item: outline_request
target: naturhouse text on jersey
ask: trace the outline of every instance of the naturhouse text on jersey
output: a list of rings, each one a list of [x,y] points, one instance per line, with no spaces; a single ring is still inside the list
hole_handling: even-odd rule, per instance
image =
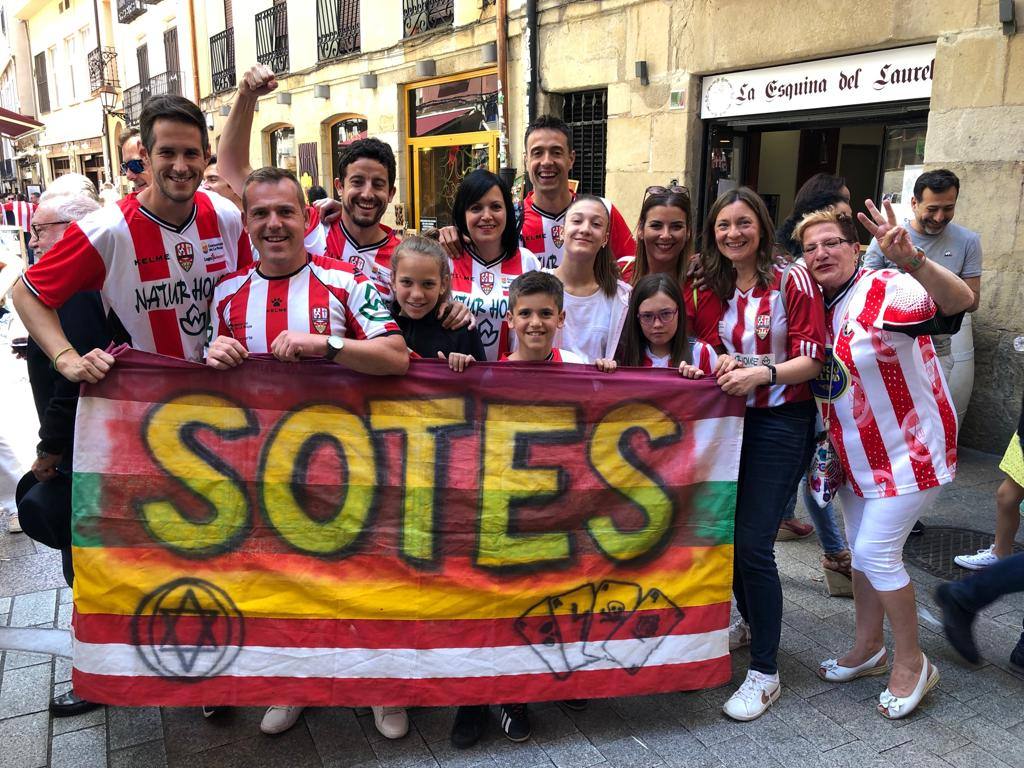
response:
[[[209,324],[208,311],[217,277],[227,269],[225,246],[221,238],[200,241],[203,271],[192,271],[196,260],[195,248],[191,242],[183,241],[175,243],[173,250],[174,262],[168,254],[135,260],[135,265],[140,268],[140,284],[135,289],[135,311],[139,314],[162,309],[175,309],[179,315],[179,324],[183,332],[190,336],[199,336],[205,333]],[[172,267],[170,277],[146,281],[146,265],[161,261],[166,262]],[[175,261],[179,269],[172,269]]]

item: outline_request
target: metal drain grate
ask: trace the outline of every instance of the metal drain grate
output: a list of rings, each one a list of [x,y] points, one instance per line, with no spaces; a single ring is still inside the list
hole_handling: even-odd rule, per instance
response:
[[[961,554],[972,553],[991,546],[994,540],[993,534],[970,529],[949,527],[926,526],[923,535],[912,536],[908,539],[904,549],[904,556],[906,561],[937,577],[947,580],[960,580],[975,572],[955,565],[954,557]],[[1024,547],[1015,544],[1014,552],[1024,551]]]

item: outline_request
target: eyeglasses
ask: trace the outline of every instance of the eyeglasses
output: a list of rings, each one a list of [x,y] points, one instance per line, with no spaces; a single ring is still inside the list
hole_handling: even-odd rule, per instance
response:
[[[123,161],[120,165],[120,169],[122,173],[130,172],[135,174],[139,174],[143,172],[146,167],[141,159],[130,159],[132,160]]]
[[[653,186],[649,186],[645,191],[645,198],[651,195],[656,195],[679,194],[689,196],[689,192],[688,188],[684,186],[673,185],[665,186],[655,185]]]
[[[641,325],[646,326],[652,326],[656,320],[660,321],[664,326],[669,323],[678,315],[678,307],[671,309],[664,309],[657,312],[638,312],[637,317]]]
[[[47,227],[62,224],[69,224],[72,222],[68,220],[58,220],[60,221],[49,222],[38,224],[34,223],[29,226],[34,236],[38,239],[41,235],[40,229]]]
[[[813,255],[819,248],[830,251],[840,246],[840,244],[853,242],[850,240],[839,238],[831,238],[817,243],[813,243],[803,247],[803,253],[806,255]]]

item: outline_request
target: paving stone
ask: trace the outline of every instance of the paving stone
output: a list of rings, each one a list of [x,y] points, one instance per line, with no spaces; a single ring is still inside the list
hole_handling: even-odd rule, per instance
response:
[[[51,689],[51,668],[47,663],[33,666],[5,671],[0,692],[0,718],[7,718],[47,710]]]
[[[658,752],[667,766],[674,768],[708,768],[721,765],[721,761],[691,733],[679,727],[679,723],[669,723],[667,727],[659,723],[638,734],[646,744]]]
[[[967,739],[960,733],[937,722],[926,715],[912,720],[902,732],[910,737],[913,745],[929,753],[940,756],[959,748],[967,744]]]
[[[178,762],[168,754],[168,766],[215,768],[294,768],[298,766],[313,766],[321,764],[308,731],[301,722],[282,735],[271,737],[257,733],[246,738],[189,756],[186,762]]]
[[[581,734],[577,733],[541,744],[542,748],[557,768],[587,768],[603,762],[602,753]]]
[[[4,655],[3,667],[5,670],[25,667],[39,664],[48,663],[54,658],[50,655],[25,651],[7,651]]]
[[[892,768],[892,763],[884,757],[878,754],[875,749],[862,742],[853,742],[829,751],[821,753],[817,762],[824,768]]]
[[[0,754],[4,768],[35,768],[46,765],[48,744],[48,714],[43,712],[0,720]]]
[[[955,768],[1006,768],[1007,764],[975,744],[970,743],[965,746],[944,755],[942,759]]]
[[[627,737],[605,742],[597,746],[598,750],[609,766],[621,766],[625,768],[653,768],[664,765],[664,761],[658,753],[639,736],[631,735]]]
[[[63,604],[72,603],[73,599],[73,590],[69,587],[63,587],[58,590],[58,598],[59,604]]]
[[[727,766],[736,766],[756,764],[760,768],[772,768],[782,765],[773,758],[764,754],[763,746],[757,743],[746,735],[733,738],[710,747],[711,751]]]
[[[487,733],[481,743],[497,768],[532,768],[536,766],[554,766],[544,749],[532,739],[521,743],[513,743],[500,734],[495,734],[492,727],[489,739]]]
[[[54,736],[61,734],[105,724],[107,720],[107,707],[100,707],[89,712],[74,717],[52,718],[52,730]],[[61,684],[54,687],[54,695],[58,695],[71,688],[70,684]]]
[[[679,718],[688,731],[706,747],[743,735],[744,724],[726,717],[719,709],[710,709],[687,714],[686,718]]]
[[[809,708],[801,697],[794,695],[788,695],[784,692],[777,703],[772,707],[776,716],[783,721],[815,747],[823,752],[855,740],[854,736],[837,723],[813,708]]]
[[[796,694],[802,699],[834,688],[838,684],[822,680],[813,672],[793,657],[785,653],[779,653],[777,659],[780,680],[785,688]]]
[[[0,597],[0,615],[9,614],[12,602],[10,597]]]
[[[456,708],[452,707],[444,708],[417,708],[409,710],[410,723],[419,733],[424,742],[429,744],[449,738],[454,721]]]
[[[979,714],[985,717],[1001,728],[1010,729],[1024,721],[1024,705],[1020,693],[1007,696],[991,695],[972,700],[969,705]]]
[[[51,746],[51,768],[107,768],[106,732],[103,724],[94,727],[62,734],[54,737]]]
[[[372,743],[372,749],[383,768],[410,768],[414,766],[436,766],[437,762],[430,750],[417,733],[410,733],[406,738],[396,740],[383,739]]]
[[[776,742],[771,742],[765,745],[767,753],[778,762],[787,768],[817,768],[823,764],[822,753],[805,739],[798,737]]]
[[[164,743],[162,739],[122,749],[110,751],[108,759],[108,768],[167,768],[168,764]]]
[[[557,740],[566,737],[580,734],[575,723],[561,707],[552,707],[544,709],[542,713],[537,711],[531,705],[530,709],[533,740],[541,744]]]
[[[259,723],[266,708],[230,708],[209,719],[204,718],[199,707],[164,707],[162,711],[166,747],[169,764],[174,763],[179,756],[195,754],[259,735]],[[295,728],[304,728],[301,718]]]
[[[618,740],[629,736],[632,732],[630,726],[606,700],[592,702],[585,710],[578,712],[571,711],[567,713],[575,724],[577,729],[599,748],[605,743]],[[644,730],[640,726],[638,730]]]
[[[66,584],[61,571],[61,556],[59,550],[42,547],[35,554],[17,559],[17,566],[0,569],[0,593],[6,596],[27,594],[42,590],[60,588]]]
[[[127,707],[107,707],[107,722],[111,750],[117,750],[164,738],[164,733],[160,708],[151,707]]]
[[[807,698],[806,702],[834,722],[841,724],[863,717],[866,708],[864,703],[855,699],[842,685],[833,689]]]
[[[56,590],[47,590],[39,592],[19,595],[14,598],[10,618],[10,626],[19,627],[26,627],[52,623],[55,615],[56,601]]]
[[[428,748],[441,768],[493,768],[494,760],[488,753],[484,745],[479,743],[467,749],[456,749],[450,742],[450,738],[429,743]]]
[[[72,659],[65,657],[53,657],[54,667],[54,683],[70,682],[72,671]]]
[[[949,764],[942,758],[930,752],[915,741],[880,753],[880,756],[888,760],[890,765],[896,765],[913,766],[913,768],[949,768]]]
[[[71,626],[71,622],[73,610],[73,605],[70,603],[63,603],[58,605],[57,618],[57,628],[62,629],[69,630]]]
[[[307,708],[303,715],[317,753],[323,762],[340,768],[346,768],[368,762],[377,763],[374,751],[364,737],[356,716],[353,710],[346,708]]]
[[[1024,768],[1024,739],[1019,737],[1000,727],[983,717],[979,716],[951,726],[970,741],[986,751],[998,756],[1003,761],[1016,768]]]

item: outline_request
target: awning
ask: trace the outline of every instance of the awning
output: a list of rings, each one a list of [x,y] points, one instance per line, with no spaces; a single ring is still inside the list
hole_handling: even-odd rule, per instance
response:
[[[33,118],[7,109],[0,108],[0,135],[12,139],[18,139],[28,134],[42,130],[45,126]]]

